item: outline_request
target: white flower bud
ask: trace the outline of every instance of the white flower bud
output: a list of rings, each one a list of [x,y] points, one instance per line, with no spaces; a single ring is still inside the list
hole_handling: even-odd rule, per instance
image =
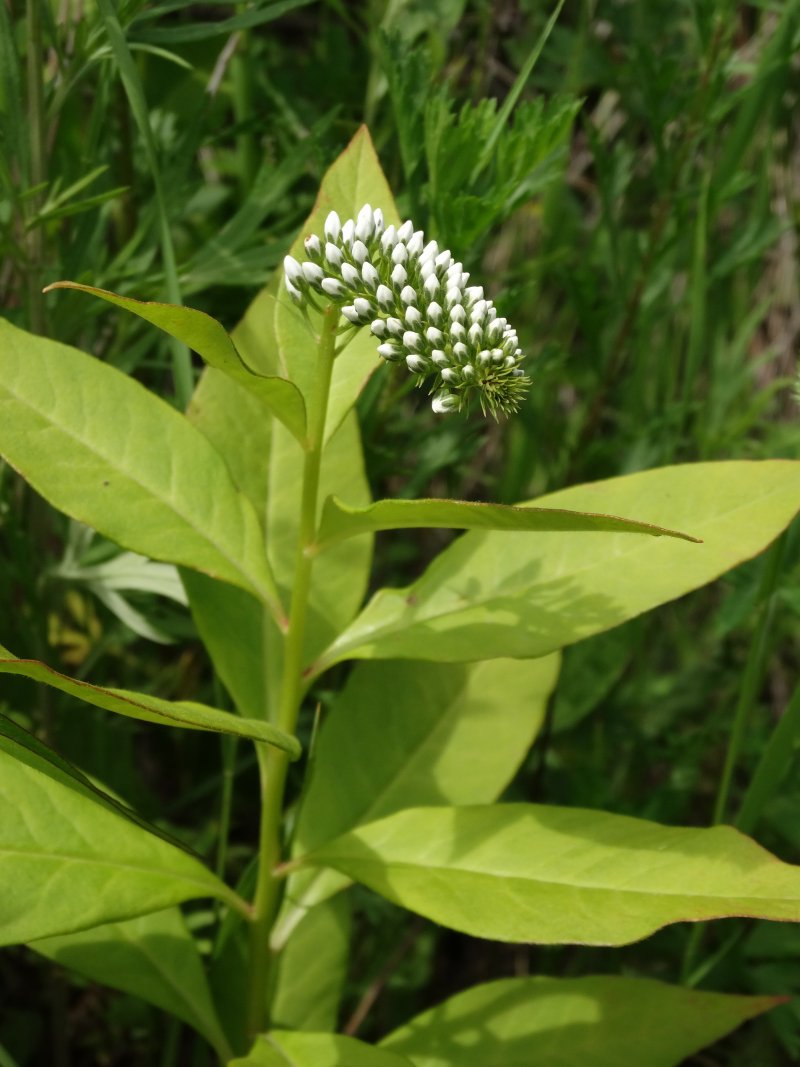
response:
[[[434,350],[431,355],[432,361],[438,366],[443,367],[449,365],[450,361],[445,352],[441,350]]]
[[[292,298],[298,302],[302,301],[303,297],[302,293],[292,283],[288,278],[285,278],[285,282],[286,288]]]
[[[304,284],[304,276],[302,268],[299,262],[288,254],[284,259],[284,269],[287,280],[292,282],[296,286]]]
[[[466,314],[462,305],[458,303],[450,309],[450,315],[451,323],[456,323],[463,324],[466,319]]]
[[[378,346],[378,352],[385,360],[392,362],[398,361],[403,358],[403,353],[400,347],[395,344],[388,342]]]
[[[314,263],[307,261],[302,264],[302,272],[307,282],[312,285],[318,288],[324,276],[324,273],[321,267]]]
[[[444,414],[452,412],[458,409],[459,405],[458,399],[446,390],[442,390],[434,398],[432,402],[432,410],[438,414]]]
[[[339,217],[336,211],[331,211],[327,217],[324,224],[324,234],[328,241],[335,242],[338,238],[340,233],[341,225]]]
[[[445,339],[443,334],[436,326],[429,326],[425,332],[426,339],[433,345],[439,345],[443,344]]]
[[[504,352],[500,348],[496,348],[491,350],[491,357],[494,362],[499,363],[504,359]]]
[[[456,342],[453,346],[453,355],[460,361],[467,358],[468,354],[469,354],[467,346],[461,342]]]
[[[446,367],[441,372],[442,379],[450,384],[457,384],[460,380],[460,376],[457,371],[450,367]]]
[[[384,232],[380,240],[381,246],[384,252],[388,252],[397,243],[397,233],[394,226],[390,225]]]
[[[424,282],[423,287],[428,297],[431,298],[435,296],[439,289],[439,282],[435,274],[431,274]]]
[[[320,239],[316,234],[313,234],[304,239],[304,246],[307,254],[313,258],[319,258],[322,253]]]
[[[374,226],[375,234],[378,235],[384,230],[384,218],[382,210],[378,207],[373,214]]]
[[[403,346],[413,352],[418,350],[421,345],[422,340],[419,334],[413,331],[404,331],[402,338]]]
[[[358,264],[362,264],[368,257],[368,250],[365,244],[361,240],[357,240],[353,243],[352,252],[353,257]]]
[[[492,358],[490,350],[481,350],[478,355],[478,360],[480,364],[485,366],[489,364]]]
[[[353,304],[361,319],[365,320],[373,315],[375,310],[369,300],[362,297],[358,297],[354,299]]]
[[[322,290],[328,295],[335,298],[340,298],[345,296],[345,289],[341,282],[333,278],[327,277],[322,280],[321,285]]]
[[[464,378],[471,379],[475,377],[475,372],[474,368],[471,364],[467,364],[463,366],[462,371]]]
[[[430,276],[435,275],[435,265],[431,259],[420,262],[420,275],[423,281],[427,280]]]
[[[378,337],[384,337],[386,333],[386,322],[382,319],[375,319],[371,324],[370,329],[372,334]]]
[[[379,275],[377,270],[371,262],[367,261],[362,265],[361,274],[364,283],[374,290],[379,285]]]
[[[406,242],[412,237],[414,230],[412,220],[406,220],[397,231],[397,236],[399,241]]]
[[[365,204],[360,210],[357,216],[356,223],[356,235],[358,239],[365,242],[372,236],[374,229],[374,217],[371,205]]]
[[[407,285],[401,290],[400,297],[404,304],[409,304],[416,303],[417,295],[414,289],[409,285]]]
[[[383,284],[379,284],[376,291],[376,298],[379,304],[383,307],[390,308],[394,303],[394,295],[389,287]]]
[[[481,343],[483,339],[483,329],[481,325],[477,323],[473,323],[470,327],[468,333],[468,340],[474,347],[478,347]]]
[[[471,309],[470,314],[471,320],[474,322],[480,322],[484,317],[486,312],[487,304],[486,300],[478,300]]]
[[[424,236],[423,231],[415,231],[407,244],[407,248],[409,256],[417,258],[423,249],[424,241]]]
[[[434,301],[428,304],[427,313],[428,317],[433,323],[437,323],[441,321],[443,314],[443,309],[439,304]]]
[[[408,325],[412,327],[418,327],[422,322],[422,316],[419,310],[413,306],[408,306],[405,311],[405,320]]]
[[[462,290],[456,286],[452,286],[447,289],[445,296],[445,303],[450,306],[455,305],[460,305],[460,302],[463,296]]]
[[[340,267],[343,259],[341,251],[335,244],[328,242],[325,248],[325,259],[331,266]]]
[[[452,256],[449,250],[444,250],[435,257],[435,265],[443,272],[449,268],[452,262]],[[459,265],[458,264],[460,270],[460,263]]]
[[[450,336],[455,340],[463,340],[467,335],[464,327],[460,321],[455,321],[451,323]]]
[[[403,321],[396,317],[389,317],[386,321],[388,331],[395,337],[401,337],[405,329]]]
[[[391,256],[392,261],[396,264],[403,264],[407,261],[408,253],[405,245],[401,241],[393,248]]]
[[[508,355],[504,361],[504,365],[509,368],[516,366],[516,358],[512,355]]]
[[[427,371],[428,367],[427,361],[422,356],[415,354],[411,354],[406,357],[406,363],[410,371],[419,374],[423,374]]]
[[[438,254],[438,245],[436,241],[432,240],[425,245],[420,254],[419,258],[420,264],[430,261],[435,269],[435,262],[433,262]]]
[[[356,287],[361,281],[361,277],[357,269],[351,264],[344,262],[341,267],[341,274],[342,278],[347,285],[351,287]]]
[[[473,286],[467,288],[465,291],[465,295],[471,303],[477,301],[484,299],[484,289],[480,286]]]
[[[361,323],[361,319],[355,307],[351,305],[347,305],[342,307],[341,311],[343,316],[347,318],[353,324],[358,325]]]
[[[394,267],[391,274],[391,279],[394,285],[399,288],[406,284],[408,276],[406,271],[402,264],[398,263]]]
[[[354,220],[349,219],[342,225],[341,242],[351,247],[355,237],[355,225]]]
[[[486,328],[486,334],[487,340],[491,343],[496,343],[501,336],[505,325],[505,320],[498,318],[496,318],[489,323]]]

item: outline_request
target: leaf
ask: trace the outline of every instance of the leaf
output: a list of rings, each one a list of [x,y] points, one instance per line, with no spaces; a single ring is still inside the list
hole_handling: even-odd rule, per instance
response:
[[[408,809],[354,830],[303,858],[305,865],[331,866],[398,904],[443,925],[479,937],[511,942],[619,945],[636,941],[671,923],[738,916],[800,922],[800,869],[784,863],[732,828],[691,829],[667,827],[637,819],[586,810],[521,804],[454,808],[434,807]]]
[[[186,701],[172,702],[149,695],[125,690],[101,687],[64,675],[40,661],[19,658],[0,645],[0,672],[20,675],[56,688],[84,702],[125,716],[169,726],[230,734],[268,743],[287,752],[295,759],[301,755],[301,746],[295,737],[266,722],[240,718],[231,714],[198,703]]]
[[[303,399],[296,387],[284,378],[262,376],[256,373],[244,363],[232,339],[219,322],[204,312],[179,305],[156,302],[147,302],[119,295],[106,290],[70,281],[59,281],[47,286],[45,292],[57,289],[70,289],[88,293],[126,310],[149,322],[197,353],[210,366],[225,374],[257,399],[268,412],[283,422],[302,445],[306,437],[306,414]]]
[[[355,1039],[335,1034],[321,1034],[277,1030],[259,1037],[249,1054],[245,1057],[230,1061],[229,1067],[411,1067],[411,1062],[401,1055],[369,1045]]]
[[[322,233],[325,219],[331,210],[336,210],[342,219],[354,217],[366,202],[383,211],[387,225],[400,223],[399,217],[367,128],[362,126],[342,153],[325,174],[313,209],[289,252],[299,260],[306,259],[303,241],[309,233]],[[317,341],[319,316],[310,312],[311,327],[288,296],[279,271],[271,288],[274,301],[274,332],[287,375],[299,388],[309,407],[316,393],[317,381]],[[367,330],[360,330],[336,359],[333,370],[326,426],[326,440],[335,433],[371,375],[380,364],[376,341]]]
[[[124,547],[156,559],[177,563],[218,577],[257,595],[281,618],[282,612],[265,554],[261,529],[252,505],[237,490],[220,455],[186,419],[131,378],[75,349],[25,333],[0,319],[0,452],[52,505],[95,528]]]
[[[0,878],[5,889],[0,897],[0,944],[13,944],[71,932],[156,911],[190,899],[213,896],[241,911],[247,905],[197,860],[44,772],[0,749]]]
[[[537,532],[596,532],[648,534],[655,537],[666,536],[694,542],[699,540],[691,535],[615,516],[534,507],[520,507],[452,500],[434,499],[409,500],[399,499],[380,500],[367,507],[356,507],[329,496],[325,502],[315,548],[322,550],[332,543],[363,533],[383,530],[416,528],[479,529]]]
[[[530,1067],[533,1063],[549,1067],[678,1067],[688,1057],[727,1034],[747,1020],[775,1006],[783,998],[739,996],[694,991],[643,978],[600,976],[564,979],[540,977],[504,979],[472,987],[419,1016],[384,1039],[381,1046],[405,1055],[418,1067]]]
[[[632,514],[655,524],[691,530],[704,544],[689,544],[670,538],[638,538],[620,534],[469,532],[445,550],[411,586],[401,590],[381,589],[314,667],[315,674],[346,658],[406,658],[454,661],[481,658],[539,656],[608,629],[702,585],[763,549],[791,520],[800,506],[800,462],[778,460],[689,464],[648,471],[565,490],[540,499],[536,504],[585,511]]]
[[[385,661],[358,664],[322,726],[315,748],[310,784],[300,807],[295,838],[297,852],[310,851],[350,829],[409,807],[437,804],[461,805],[493,802],[500,796],[525,758],[543,720],[546,704],[558,676],[559,657],[555,655],[532,661],[497,660],[471,664],[438,665],[421,662]],[[306,907],[341,889],[347,882],[337,871],[303,871],[292,875],[275,938],[279,944]]]
[[[29,948],[62,966],[78,972],[91,980],[119,990],[152,1004],[186,1022],[206,1038],[222,1059],[228,1059],[231,1054],[216,1014],[195,941],[188,931],[179,908],[171,908],[122,922],[106,924],[75,933],[33,941]]]
[[[276,986],[269,1015],[276,1027],[304,1031],[325,1031],[335,1029],[348,965],[351,928],[349,900],[343,895],[318,905],[307,912],[278,957]]]
[[[316,0],[274,0],[269,5],[259,4],[226,19],[211,22],[189,21],[181,25],[165,26],[157,26],[151,29],[135,29],[135,39],[144,41],[170,43],[197,41],[220,35],[228,36],[235,32],[251,28],[279,18],[284,14],[314,2]]]

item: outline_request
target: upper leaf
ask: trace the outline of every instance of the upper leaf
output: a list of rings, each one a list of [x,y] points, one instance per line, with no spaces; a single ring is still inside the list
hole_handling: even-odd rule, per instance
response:
[[[627,534],[468,532],[437,557],[420,579],[404,590],[381,589],[314,667],[316,673],[345,658],[409,658],[451,661],[498,657],[536,657],[610,628],[704,584],[763,549],[790,522],[800,506],[800,462],[778,461],[687,464],[648,471],[565,490],[540,499],[536,505],[599,513],[630,514],[660,526],[690,530],[703,544],[689,544],[673,538],[636,538]]]
[[[330,866],[363,883],[398,904],[447,926],[478,937],[514,942],[620,945],[639,940],[670,923],[740,916],[800,922],[800,868],[785,864],[730,827],[706,829],[671,828],[632,818],[579,809],[511,804],[455,808],[435,807],[409,809],[354,830],[306,856],[302,862],[314,866]]]
[[[646,523],[615,516],[527,506],[522,507],[442,499],[423,499],[415,500],[391,499],[378,501],[367,507],[356,507],[329,496],[325,502],[316,544],[318,550],[343,539],[365,533],[384,530],[416,528],[478,529],[537,532],[595,532],[648,534],[655,537],[666,536],[697,543],[698,539],[688,534]]]
[[[40,661],[18,658],[0,645],[0,672],[21,675],[42,683],[50,685],[87,703],[129,717],[170,726],[231,734],[269,743],[289,753],[297,759],[302,751],[297,739],[267,722],[240,718],[232,714],[197,703],[185,701],[173,702],[149,695],[124,690],[100,687],[64,675]]]
[[[179,305],[143,301],[119,295],[109,291],[70,281],[59,281],[48,286],[46,291],[57,289],[72,289],[90,294],[122,308],[153,324],[197,353],[210,366],[219,370],[234,380],[260,401],[269,412],[285,424],[299,442],[304,443],[306,435],[306,414],[303,398],[293,383],[281,377],[261,375],[244,363],[231,338],[220,323],[204,312]]]
[[[741,1023],[775,1006],[781,998],[722,995],[676,987],[648,979],[604,976],[567,979],[536,977],[500,980],[470,988],[410,1021],[385,1039],[382,1046],[409,1057],[417,1067],[530,1067],[534,1064],[565,1067],[678,1067],[688,1057],[738,1027]]]
[[[118,370],[67,346],[25,333],[0,319],[0,452],[51,504],[96,529],[123,546],[153,558],[183,564],[239,586],[256,595],[279,616],[283,615],[266,556],[261,528],[251,503],[238,491],[223,460],[206,438],[175,410]]]

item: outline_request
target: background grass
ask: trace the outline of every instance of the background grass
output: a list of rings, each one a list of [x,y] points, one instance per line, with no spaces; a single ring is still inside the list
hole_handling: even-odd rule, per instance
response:
[[[794,383],[800,314],[797,257],[799,148],[797,135],[800,4],[794,0],[570,0],[538,52],[556,5],[535,0],[296,0],[213,4],[17,0],[0,6],[0,279],[5,315],[26,328],[77,345],[137,376],[182,407],[197,369],[186,352],[136,320],[72,294],[41,295],[42,284],[67,277],[147,299],[185,300],[232,326],[280,260],[313,200],[321,175],[362,121],[368,123],[402,210],[464,260],[517,328],[535,382],[523,411],[509,424],[432,416],[422,396],[383,372],[374,377],[359,406],[372,485],[380,495],[447,494],[512,502],[567,484],[679,461],[799,455]],[[797,682],[800,548],[796,529],[770,555],[741,567],[716,586],[570,650],[547,727],[509,797],[604,808],[664,821],[708,824],[722,804],[728,820],[744,810],[760,841],[797,863],[799,785],[793,717],[769,746]],[[56,516],[6,469],[0,469],[0,603],[0,641],[102,683],[156,688],[163,696],[223,701],[169,575],[156,569],[120,579],[115,550]],[[784,927],[726,921],[697,936],[678,926],[621,951],[487,946],[415,922],[366,893],[358,892],[358,935],[342,1022],[373,1038],[423,1006],[474,981],[507,974],[642,973],[724,989],[800,993],[800,934]],[[228,840],[220,805],[224,779],[218,741],[203,736],[159,734],[87,710],[80,735],[64,729],[57,695],[7,680],[0,704],[47,733],[60,750],[211,858],[220,847],[230,875],[245,865],[253,840],[251,761],[228,749],[226,766],[239,778]],[[51,969],[22,948],[0,956],[0,1064],[204,1064],[204,1053],[186,1032],[149,1008]],[[772,1067],[800,1058],[800,1015],[788,1005],[691,1063]],[[420,571],[447,536],[439,532],[382,537],[376,580],[397,583]],[[744,739],[725,797],[719,789],[735,713]],[[362,1020],[358,1001],[369,986],[382,994]],[[766,751],[771,761],[747,793]]]

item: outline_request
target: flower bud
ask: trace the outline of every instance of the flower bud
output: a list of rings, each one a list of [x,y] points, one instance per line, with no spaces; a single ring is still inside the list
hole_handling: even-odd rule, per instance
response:
[[[395,362],[403,358],[402,349],[397,345],[389,342],[378,345],[378,353],[385,359],[391,362]]]
[[[406,308],[404,317],[407,324],[413,328],[419,326],[423,321],[421,312],[414,306],[410,306]]]
[[[305,280],[302,268],[299,262],[289,255],[284,257],[284,269],[287,280],[292,282],[296,287],[300,288],[305,284]]]
[[[361,277],[357,269],[351,264],[344,262],[341,267],[341,275],[344,282],[352,288],[358,285],[361,281]]]
[[[417,351],[421,347],[422,340],[419,334],[413,331],[405,331],[402,336],[403,346],[413,352]]]
[[[341,282],[333,278],[325,277],[321,283],[322,290],[328,295],[335,298],[339,298],[345,296],[345,289]]]
[[[406,284],[408,276],[406,271],[402,264],[398,263],[394,267],[391,273],[391,279],[394,285],[400,288]]]
[[[390,225],[383,233],[380,240],[382,250],[387,253],[397,242],[397,233],[394,226]]]
[[[348,219],[342,226],[341,239],[341,243],[350,246],[352,245],[355,237],[355,224],[352,219]]]
[[[379,284],[376,291],[376,299],[381,306],[388,309],[392,307],[395,299],[393,292],[389,287],[383,284]]]
[[[445,390],[436,394],[432,402],[432,410],[438,414],[443,414],[452,412],[458,410],[459,402],[455,396]]]
[[[352,252],[354,260],[359,264],[362,264],[368,258],[368,250],[365,244],[360,240],[355,240],[352,247]]]
[[[377,270],[371,262],[365,261],[361,268],[361,275],[364,283],[375,291],[379,283],[379,275]]]
[[[411,354],[406,357],[406,363],[410,371],[419,374],[424,374],[428,369],[428,363],[422,356],[415,354]]]
[[[362,297],[356,297],[353,304],[357,312],[362,320],[366,320],[374,314],[375,310],[369,300]]]
[[[401,241],[393,248],[391,256],[392,261],[396,264],[405,264],[408,258],[408,252],[406,246]]]
[[[431,274],[427,279],[425,279],[423,287],[428,297],[433,299],[440,287],[439,282],[435,274]]]
[[[425,334],[427,340],[433,345],[441,346],[444,342],[445,339],[443,333],[436,326],[431,326],[426,329]]]
[[[319,237],[313,234],[304,239],[304,246],[307,254],[313,258],[318,258],[322,255],[321,243]]]
[[[352,323],[358,326],[361,322],[361,319],[355,307],[351,305],[344,305],[341,310],[342,315]]]
[[[324,276],[324,273],[321,267],[314,263],[307,261],[302,264],[302,271],[305,278],[309,284],[318,288]]]
[[[400,297],[404,304],[408,305],[409,304],[416,303],[417,295],[414,289],[409,285],[407,285],[401,290]]]
[[[397,236],[399,241],[406,242],[412,237],[414,231],[413,228],[413,224],[410,220],[406,220],[397,231]]]
[[[386,321],[388,331],[395,337],[401,337],[405,329],[403,321],[396,317],[389,317]]]
[[[338,239],[341,229],[341,225],[339,217],[336,211],[331,211],[326,218],[324,225],[324,234],[328,241],[334,242]]]
[[[325,248],[325,259],[331,266],[340,267],[343,259],[341,251],[335,244],[328,242]]]
[[[371,324],[370,328],[372,334],[378,337],[384,337],[386,333],[386,322],[382,319],[375,319]]]

